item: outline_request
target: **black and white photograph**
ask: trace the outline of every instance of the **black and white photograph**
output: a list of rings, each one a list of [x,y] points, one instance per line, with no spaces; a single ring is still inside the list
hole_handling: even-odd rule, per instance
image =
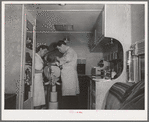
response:
[[[100,121],[107,120],[147,120],[148,116],[148,43],[148,1],[59,1],[1,1],[1,32],[2,36],[1,47],[1,82],[1,116],[2,120],[35,120],[39,121],[44,120],[96,120]]]

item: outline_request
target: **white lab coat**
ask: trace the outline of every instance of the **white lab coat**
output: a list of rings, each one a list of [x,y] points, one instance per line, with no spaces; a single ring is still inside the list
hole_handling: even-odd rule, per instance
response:
[[[45,96],[43,82],[43,78],[42,73],[35,73],[34,86],[34,94],[33,98],[34,106],[46,105],[45,104]],[[43,61],[41,57],[36,53],[35,56],[35,69],[37,70],[41,70],[43,67]]]
[[[76,67],[77,69],[77,55],[76,53],[72,48],[68,47],[66,52],[64,54],[62,58],[60,58],[60,65],[62,65],[61,75],[62,85],[62,96],[73,96],[80,93],[79,84],[77,72]]]

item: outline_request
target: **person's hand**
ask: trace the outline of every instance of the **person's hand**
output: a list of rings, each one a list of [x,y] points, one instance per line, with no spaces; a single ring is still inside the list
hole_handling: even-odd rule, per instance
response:
[[[45,83],[43,84],[45,85],[49,85],[50,83],[50,81],[49,81]]]
[[[50,78],[52,78],[52,85],[55,85],[56,83],[59,79],[59,77],[57,77],[54,75]]]
[[[57,85],[61,85],[61,83],[57,82],[56,83]]]
[[[58,66],[60,65],[59,62],[54,63]]]
[[[55,58],[57,59],[55,60],[60,61],[60,58],[58,57]]]
[[[61,65],[59,67],[61,71],[63,68],[63,66]]]

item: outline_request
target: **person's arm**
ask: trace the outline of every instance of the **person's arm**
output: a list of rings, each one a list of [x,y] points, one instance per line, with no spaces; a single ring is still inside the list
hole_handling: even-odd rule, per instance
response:
[[[59,65],[62,65],[71,61],[72,61],[73,57],[74,57],[74,53],[70,50],[69,50],[66,55],[65,55],[61,58],[57,58],[58,62],[59,60]]]

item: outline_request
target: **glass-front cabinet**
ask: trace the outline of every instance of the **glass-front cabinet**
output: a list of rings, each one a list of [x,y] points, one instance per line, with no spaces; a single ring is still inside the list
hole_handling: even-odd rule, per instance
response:
[[[17,109],[32,109],[33,107],[33,94],[34,88],[33,90],[34,80],[34,66],[35,58],[36,40],[35,36],[36,22],[34,18],[24,9],[23,22],[23,36],[22,51],[22,56],[21,79],[19,83],[19,93],[17,101]]]

